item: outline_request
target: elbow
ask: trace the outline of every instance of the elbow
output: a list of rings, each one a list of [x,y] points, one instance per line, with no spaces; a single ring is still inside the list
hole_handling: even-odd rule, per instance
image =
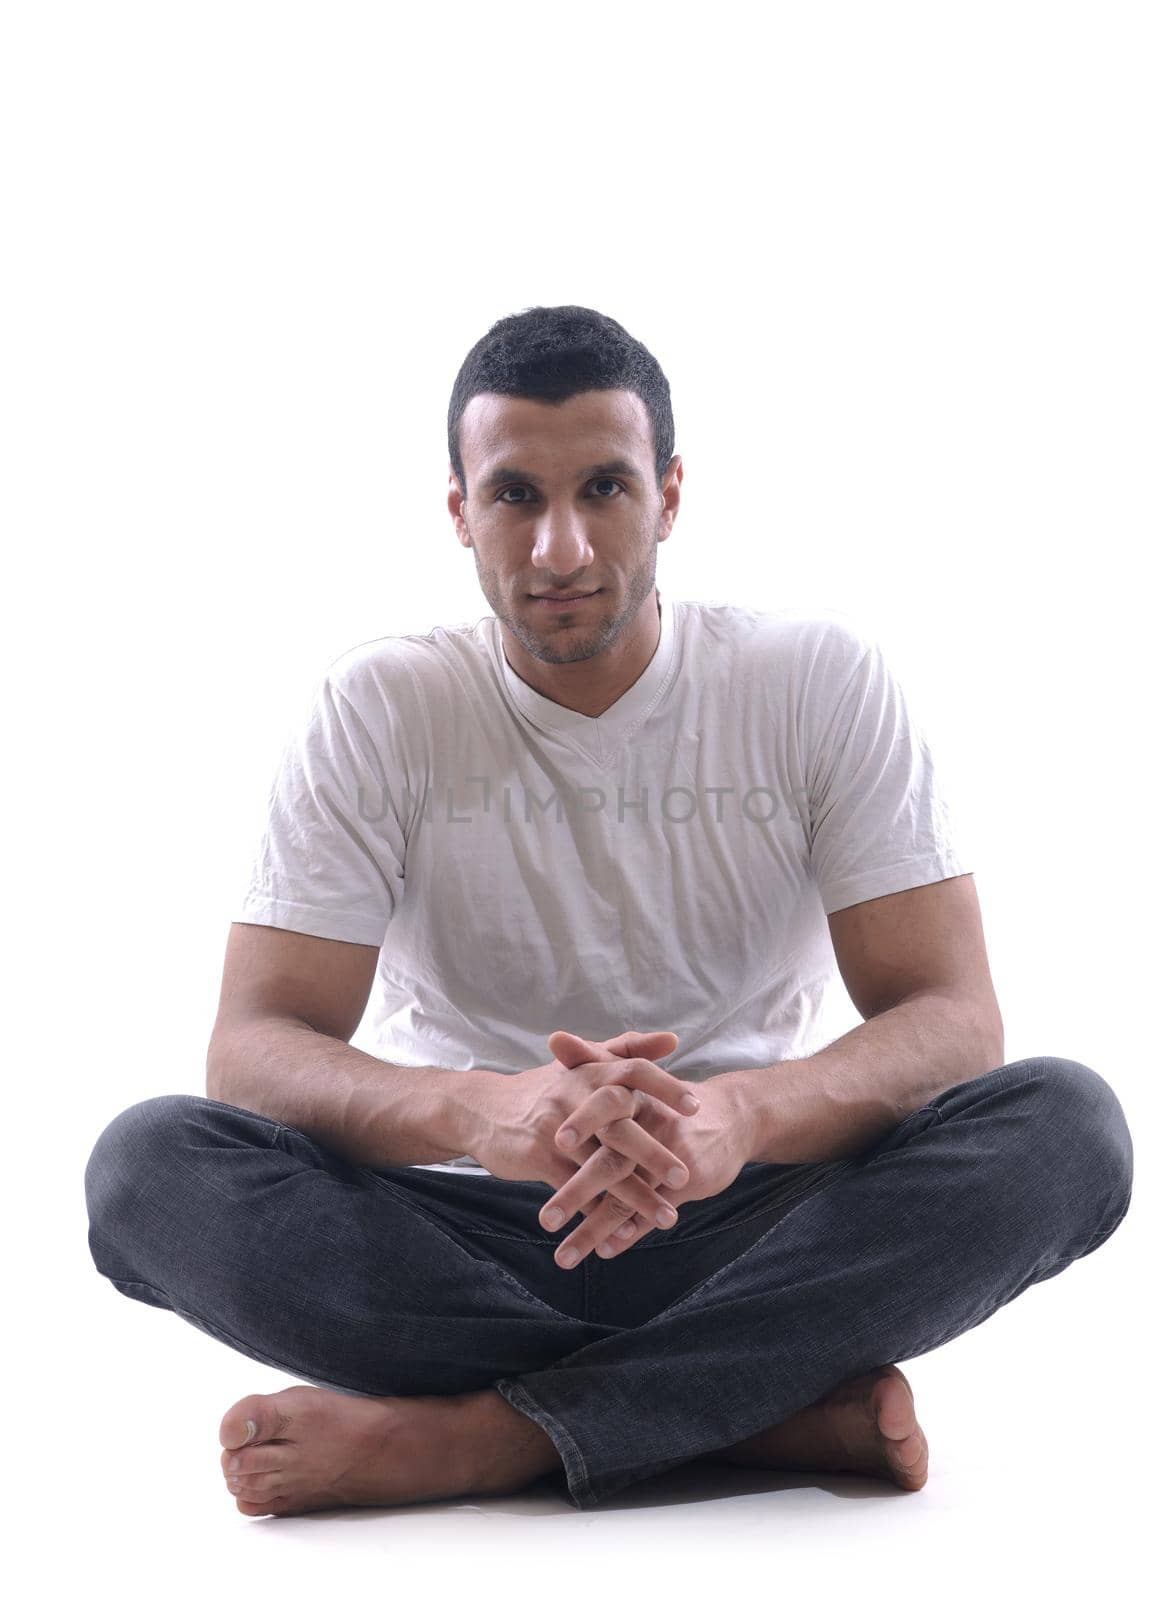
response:
[[[947,1004],[952,1027],[959,1042],[959,1056],[966,1064],[968,1076],[979,1076],[996,1069],[1004,1064],[1004,1029],[1002,1015],[994,993],[973,995],[949,989],[935,992],[939,994]]]
[[[1004,1033],[1003,1024],[999,1017],[993,1033],[989,1051],[990,1058],[989,1063],[985,1070],[993,1070],[1005,1064]]]
[[[973,1013],[969,1037],[976,1040],[975,1057],[979,1074],[995,1070],[1005,1063],[1003,1019],[994,995],[989,1003],[978,1006]]]
[[[217,1029],[212,1034],[207,1050],[205,1068],[205,1094],[208,1099],[227,1103],[226,1081],[229,1052],[226,1036]]]

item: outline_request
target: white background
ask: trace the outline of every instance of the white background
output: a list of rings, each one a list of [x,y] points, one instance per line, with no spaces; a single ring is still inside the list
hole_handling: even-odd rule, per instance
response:
[[[755,1583],[896,1594],[920,1581],[962,1594],[1002,1580],[1149,1593],[1135,1569],[1159,1471],[1159,1335],[1145,1287],[1160,1278],[1162,780],[1161,551],[1165,531],[1163,10],[1136,4],[444,5],[429,13],[355,4],[39,4],[6,6],[0,36],[7,808],[9,1320],[7,1435],[14,1534],[47,1582],[69,1561],[131,1593],[318,1592],[322,1584],[532,1584],[527,1557],[546,1560],[538,1590],[637,1584],[701,1594],[724,1573],[725,1540],[748,1552]],[[90,1262],[81,1174],[97,1134],[122,1107],[157,1093],[200,1093],[222,957],[282,741],[321,670],[352,643],[485,616],[488,608],[447,514],[446,406],[463,355],[496,319],[535,304],[601,309],[649,346],[668,375],[685,478],[676,530],[658,554],[662,594],[770,608],[818,604],[851,612],[880,639],[933,746],[976,876],[1010,1059],[1053,1053],[1091,1064],[1120,1094],[1137,1149],[1135,1203],[1111,1242],[963,1337],[907,1366],[932,1448],[932,1479],[921,1495],[882,1494],[864,1479],[736,1479],[715,1493],[662,1492],[614,1515],[549,1500],[434,1506],[299,1520],[241,1518],[219,1478],[218,1419],[233,1401],[294,1382],[115,1292]]]

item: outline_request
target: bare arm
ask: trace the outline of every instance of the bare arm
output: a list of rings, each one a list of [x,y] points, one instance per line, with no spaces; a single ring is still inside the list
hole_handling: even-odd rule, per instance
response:
[[[352,1164],[381,1167],[443,1161],[469,1150],[477,1125],[474,1108],[483,1072],[391,1065],[348,1044],[360,1021],[370,992],[378,955],[377,948],[257,925],[232,922],[228,938],[218,1010],[207,1053],[207,1097],[257,1112],[298,1129]]]
[[[970,873],[865,901],[827,916],[842,978],[864,1022],[810,1057],[738,1075],[753,1136],[752,1160],[803,1163],[850,1158],[868,1149],[907,1116],[947,1088],[999,1067],[1004,1062],[1004,1031],[988,961],[974,876]]]

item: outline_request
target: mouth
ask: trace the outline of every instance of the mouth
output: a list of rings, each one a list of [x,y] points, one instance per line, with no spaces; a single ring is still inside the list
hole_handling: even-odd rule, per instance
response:
[[[531,599],[549,609],[568,610],[581,606],[602,591],[598,589],[587,593],[560,597],[553,594],[541,595],[530,595]]]

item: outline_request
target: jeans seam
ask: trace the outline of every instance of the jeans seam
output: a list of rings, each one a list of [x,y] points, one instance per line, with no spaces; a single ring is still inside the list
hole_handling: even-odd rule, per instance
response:
[[[377,1169],[345,1161],[344,1164],[363,1181],[370,1180],[380,1188],[389,1192],[397,1203],[409,1210],[415,1217],[440,1231],[449,1243],[462,1250],[462,1254],[473,1260],[472,1256],[460,1246],[462,1235],[484,1233],[485,1230],[460,1229],[454,1232],[447,1231],[436,1218],[432,1215],[407,1192],[387,1178]],[[494,1272],[507,1280],[514,1290],[530,1304],[540,1310],[568,1323],[578,1324],[579,1319],[561,1311],[533,1293],[501,1264],[492,1261],[491,1266]],[[301,1131],[279,1123],[277,1130],[277,1142],[286,1155],[296,1155],[278,1137],[281,1131],[290,1133],[314,1146],[314,1142]],[[507,1235],[487,1235],[503,1238]]]
[[[375,1179],[392,1194],[396,1201],[406,1206],[416,1217],[436,1228],[440,1226],[435,1219],[413,1205],[409,1199],[402,1199],[400,1189],[380,1177],[376,1170],[349,1163],[343,1163],[363,1182],[368,1178]],[[491,1263],[495,1271],[506,1279],[523,1298],[540,1310],[566,1322],[578,1325],[579,1320],[564,1313],[538,1298],[503,1267],[495,1263]],[[208,1178],[206,1172],[179,1164],[197,1180],[203,1182],[221,1199],[232,1200],[231,1191],[222,1189]],[[296,1155],[278,1142],[278,1131],[284,1129],[302,1138],[307,1138],[300,1131],[277,1123],[277,1138],[273,1140],[271,1148],[280,1148],[285,1155]],[[243,1203],[243,1208],[279,1228],[287,1228],[287,1224]],[[323,1235],[314,1231],[314,1237],[324,1247],[336,1253],[336,1246]],[[457,1235],[449,1234],[439,1228],[445,1238],[461,1249]],[[241,1108],[229,1107],[233,1112]],[[469,1257],[469,1252],[462,1252]]]
[[[565,1322],[578,1325],[579,1319],[561,1311],[536,1295],[524,1285],[505,1267],[495,1260],[488,1263],[494,1272],[507,1280],[520,1295],[542,1312],[548,1313]],[[402,1201],[413,1214],[442,1233],[445,1238],[471,1260],[477,1259],[462,1247],[461,1239],[467,1235],[506,1238],[511,1236],[496,1234],[487,1234],[485,1230],[459,1229],[455,1231],[447,1231],[436,1218],[412,1203],[412,1196]],[[367,1172],[392,1193],[396,1199],[401,1199],[401,1191],[388,1180],[382,1179],[375,1169],[360,1169]],[[541,1246],[543,1241],[530,1241]]]
[[[780,1197],[746,1216],[736,1217],[698,1232],[686,1233],[679,1241],[668,1237],[674,1230],[666,1230],[665,1236],[653,1242],[648,1236],[638,1243],[644,1248],[663,1248],[678,1242],[686,1243],[699,1239],[707,1239],[732,1230],[783,1208],[791,1209],[794,1202],[800,1201],[819,1189],[839,1173],[835,1171],[822,1170],[809,1177],[802,1186],[786,1192]],[[853,1163],[840,1161],[820,1164],[825,1168],[843,1168]]]
[[[1129,1209],[1130,1201],[1129,1196],[1127,1201],[1118,1217],[1113,1221],[1104,1223],[1098,1228],[1084,1247],[1077,1254],[1066,1261],[1066,1265],[1094,1251],[1104,1243],[1116,1232],[1118,1227],[1125,1218]]]
[[[740,1216],[682,1236],[685,1242],[709,1238],[728,1231],[768,1214],[808,1195],[823,1181],[835,1175],[830,1169],[847,1166],[849,1161],[814,1163],[823,1170],[807,1177],[800,1187],[793,1187],[777,1198],[746,1216]],[[562,1241],[523,1234],[502,1233],[488,1228],[464,1227],[459,1232],[468,1236],[502,1239],[509,1242],[530,1244],[534,1247],[555,1250]],[[643,1248],[663,1248],[676,1241],[668,1237],[652,1240],[649,1235],[637,1243]]]
[[[170,1310],[181,1318],[185,1318],[194,1326],[210,1331],[212,1336],[227,1346],[261,1364],[305,1378],[311,1383],[329,1386],[335,1381],[331,1376],[292,1366],[268,1352],[260,1351],[234,1334],[229,1334],[207,1318],[180,1305],[162,1291],[143,1280],[109,1278],[111,1283],[118,1289],[137,1287],[146,1288],[166,1301]]]
[[[706,1291],[768,1238],[789,1216],[789,1211],[742,1251],[723,1264],[718,1270],[694,1286],[678,1299],[665,1307],[639,1326],[640,1331],[650,1327],[666,1315],[671,1315],[696,1296]],[[848,1168],[854,1164],[841,1161],[839,1168]],[[817,1192],[829,1185],[823,1184]]]
[[[596,1504],[599,1498],[593,1490],[584,1458],[571,1432],[561,1420],[549,1414],[538,1404],[520,1381],[512,1379],[496,1380],[494,1387],[502,1398],[540,1426],[549,1436],[562,1458],[569,1489],[578,1506],[580,1501],[589,1506]],[[517,1394],[526,1405],[519,1404],[515,1398]]]
[[[269,1148],[279,1145],[281,1131],[296,1133],[303,1138],[307,1137],[302,1132],[265,1115],[225,1102],[213,1100],[208,1097],[203,1097],[203,1103],[220,1106],[254,1123],[271,1130],[271,1136],[269,1140]]]

